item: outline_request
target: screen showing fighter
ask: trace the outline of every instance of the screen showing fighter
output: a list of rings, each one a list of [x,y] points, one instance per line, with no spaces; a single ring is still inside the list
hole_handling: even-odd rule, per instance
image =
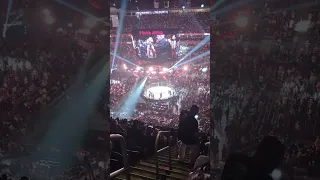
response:
[[[153,61],[161,61],[165,62],[170,61],[174,61],[177,56],[177,52],[179,44],[178,38],[179,34],[177,30],[139,30],[133,34],[131,37],[132,39],[132,44],[134,49],[137,56],[140,60]]]

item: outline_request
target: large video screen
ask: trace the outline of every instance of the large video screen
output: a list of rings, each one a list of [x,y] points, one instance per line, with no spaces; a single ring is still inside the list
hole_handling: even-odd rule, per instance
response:
[[[134,51],[139,60],[147,61],[152,62],[152,61],[157,62],[164,62],[173,61],[177,58],[179,49],[180,34],[178,29],[141,29],[133,31],[132,36],[132,44],[135,51]]]

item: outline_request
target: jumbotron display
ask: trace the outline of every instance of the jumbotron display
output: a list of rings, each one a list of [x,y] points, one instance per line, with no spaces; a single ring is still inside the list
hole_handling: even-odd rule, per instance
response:
[[[135,49],[135,53],[139,60],[158,63],[165,62],[173,62],[177,59],[179,47],[179,43],[180,37],[178,29],[139,29],[141,30],[136,30],[132,32],[132,40],[133,48]]]

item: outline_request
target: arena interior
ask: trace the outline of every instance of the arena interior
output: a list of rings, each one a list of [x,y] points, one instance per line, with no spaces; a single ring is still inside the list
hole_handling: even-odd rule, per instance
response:
[[[192,105],[196,105],[200,108],[199,112],[194,118],[198,120],[200,137],[205,142],[209,141],[210,121],[210,26],[209,9],[200,7],[184,11],[184,9],[178,9],[174,11],[160,11],[156,13],[151,11],[147,14],[137,12],[125,17],[123,23],[119,22],[119,29],[122,25],[122,35],[117,36],[117,27],[111,35],[111,51],[110,61],[111,71],[110,98],[111,134],[115,134],[120,132],[127,137],[129,149],[139,152],[137,157],[132,156],[133,167],[131,175],[138,178],[155,177],[154,170],[145,167],[154,165],[151,159],[154,155],[157,134],[161,131],[170,131],[175,132],[178,128],[181,111],[190,109]],[[175,168],[168,177],[183,178],[188,174],[187,165],[179,164],[175,167],[185,169],[178,174]],[[169,42],[169,57],[162,54],[162,38]],[[122,166],[114,166],[111,161],[111,173]],[[159,142],[164,146],[163,142],[166,137],[161,136]],[[153,22],[158,20],[163,23],[158,24]],[[208,147],[204,147],[203,152],[207,151]],[[172,158],[177,159],[177,153]],[[165,168],[161,167],[160,172]],[[177,143],[173,141],[169,143]],[[142,162],[138,160],[144,159]]]
[[[80,0],[76,1],[48,0],[2,0],[0,4],[0,20],[3,25],[0,42],[0,180],[50,180],[93,180],[112,179],[119,180],[190,179],[194,180],[213,179],[244,179],[248,180],[265,179],[320,179],[320,148],[319,97],[320,85],[319,76],[320,8],[318,0],[265,0],[247,1],[225,0],[218,1],[200,0],[144,0],[126,1]]]

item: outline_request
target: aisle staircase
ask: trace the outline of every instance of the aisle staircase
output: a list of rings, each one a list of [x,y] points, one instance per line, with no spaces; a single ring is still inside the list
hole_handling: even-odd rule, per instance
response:
[[[128,166],[127,151],[126,144],[124,139],[121,135],[117,134],[110,134],[110,141],[120,140],[121,147],[122,151],[123,161],[124,167],[114,172],[110,173],[110,178],[114,180],[183,180],[187,179],[189,172],[189,168],[187,167],[187,163],[182,163],[177,160],[178,155],[177,150],[177,143],[175,143],[170,131],[159,131],[157,135],[155,146],[155,154],[150,159],[142,160],[135,165],[130,167]],[[167,146],[159,150],[158,145],[159,138],[164,135],[167,136]],[[189,156],[190,155],[186,154],[185,161],[189,161]]]
[[[179,163],[177,159],[174,158],[177,157],[176,148],[172,148],[171,153],[169,149],[167,149],[162,152],[158,155],[159,169],[159,179],[174,180],[186,180],[189,172],[188,167],[187,167],[181,163]],[[155,180],[156,178],[156,158],[155,156],[150,159],[145,160],[141,160],[138,164],[133,167],[129,168],[131,180]],[[115,180],[126,180],[126,178],[125,174],[122,174],[115,178]],[[170,152],[173,158],[171,164],[172,164],[172,168],[170,171],[169,162],[169,154]]]

